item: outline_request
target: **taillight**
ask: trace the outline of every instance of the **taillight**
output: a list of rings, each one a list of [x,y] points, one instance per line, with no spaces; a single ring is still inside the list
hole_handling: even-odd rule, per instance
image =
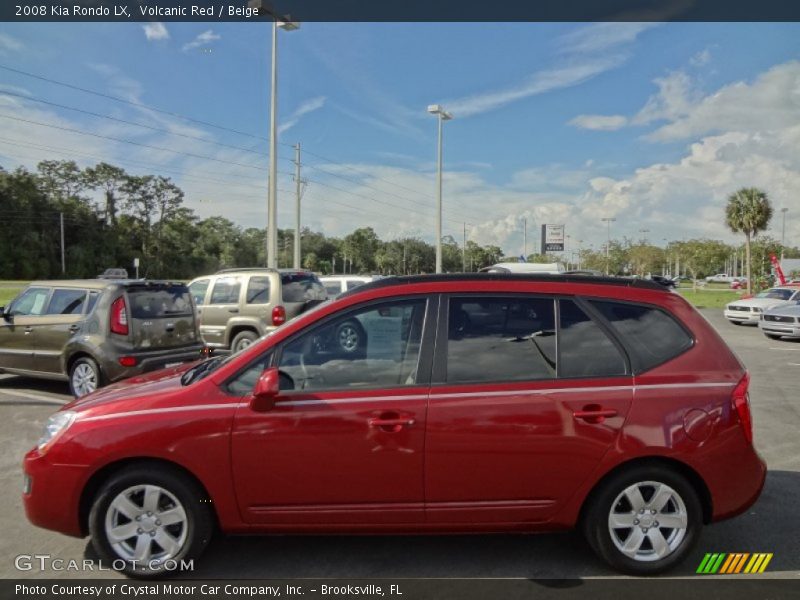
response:
[[[129,332],[125,301],[124,296],[121,296],[112,303],[110,314],[110,329],[112,333],[123,335],[128,335]]]
[[[136,357],[130,356],[123,356],[118,359],[119,364],[124,367],[132,367],[136,366],[137,362]]]
[[[272,324],[276,326],[283,325],[286,321],[286,316],[285,307],[278,305],[273,308],[272,313]]]
[[[734,390],[732,397],[732,404],[737,413],[746,439],[752,445],[753,437],[752,421],[749,403],[749,394],[748,390],[750,377],[747,371]]]

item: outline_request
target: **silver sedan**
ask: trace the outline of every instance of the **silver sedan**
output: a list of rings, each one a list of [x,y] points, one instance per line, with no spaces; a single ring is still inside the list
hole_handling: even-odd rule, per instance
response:
[[[769,309],[762,313],[758,325],[764,334],[769,338],[776,339],[783,337],[800,338],[800,301],[797,302]]]

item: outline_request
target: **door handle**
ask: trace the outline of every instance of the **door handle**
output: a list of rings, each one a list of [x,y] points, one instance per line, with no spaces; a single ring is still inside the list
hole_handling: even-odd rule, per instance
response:
[[[400,431],[405,427],[409,427],[415,425],[415,419],[411,418],[373,418],[368,421],[369,426],[372,427],[379,428],[387,432],[396,433]]]
[[[79,331],[80,330],[80,326],[76,325],[72,325],[68,328],[71,333],[75,333]]]
[[[26,326],[24,330],[24,334],[27,335],[33,332],[33,328],[30,326]]]
[[[228,312],[233,313],[238,313],[239,311],[239,309],[237,308],[230,308],[229,307]]]
[[[596,424],[602,423],[607,418],[617,416],[619,412],[615,409],[605,409],[598,405],[589,405],[580,410],[573,412],[573,418],[584,420],[589,423]]]

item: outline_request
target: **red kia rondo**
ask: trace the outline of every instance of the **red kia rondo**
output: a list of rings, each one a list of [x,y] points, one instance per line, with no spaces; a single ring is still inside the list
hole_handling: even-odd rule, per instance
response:
[[[746,370],[707,321],[677,294],[652,282],[585,276],[477,274],[388,278],[358,288],[304,314],[235,355],[163,371],[110,386],[70,404],[51,417],[39,444],[26,455],[24,504],[31,523],[74,536],[89,535],[101,558],[133,575],[159,576],[177,562],[198,557],[216,529],[226,533],[391,533],[536,532],[581,527],[591,547],[614,568],[634,575],[662,572],[686,557],[704,524],[735,516],[756,502],[767,470],[753,446]]]

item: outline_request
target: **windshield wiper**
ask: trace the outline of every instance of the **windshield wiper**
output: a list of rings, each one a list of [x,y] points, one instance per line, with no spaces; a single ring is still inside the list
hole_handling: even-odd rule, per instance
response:
[[[223,357],[212,357],[196,365],[185,372],[181,377],[181,384],[184,386],[188,385],[202,378],[214,370],[221,362]]]

